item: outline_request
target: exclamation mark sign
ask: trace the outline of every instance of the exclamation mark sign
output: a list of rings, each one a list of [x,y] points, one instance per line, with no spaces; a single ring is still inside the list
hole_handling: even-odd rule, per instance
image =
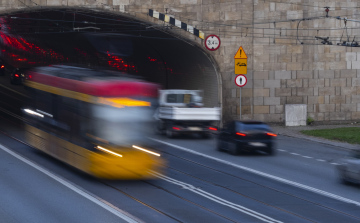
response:
[[[240,56],[241,58],[242,51],[240,48]]]
[[[239,82],[240,80],[240,85],[242,85],[242,82],[243,78],[241,76],[240,78]],[[240,52],[241,52],[241,51],[240,50]]]

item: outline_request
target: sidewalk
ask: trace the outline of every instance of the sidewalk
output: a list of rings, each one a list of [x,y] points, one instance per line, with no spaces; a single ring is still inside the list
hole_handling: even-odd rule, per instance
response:
[[[276,134],[281,135],[297,138],[300,138],[316,142],[334,146],[347,150],[351,150],[358,149],[360,148],[360,145],[356,144],[352,144],[325,139],[317,137],[309,136],[300,133],[301,130],[305,130],[326,129],[330,129],[346,127],[360,127],[359,123],[354,124],[332,125],[325,125],[303,126],[288,126],[270,125]]]

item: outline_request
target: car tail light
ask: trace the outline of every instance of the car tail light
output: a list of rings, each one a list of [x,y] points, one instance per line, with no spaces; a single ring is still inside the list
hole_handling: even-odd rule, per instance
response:
[[[2,65],[1,64],[1,68],[4,68],[6,66]]]
[[[276,137],[277,135],[278,134],[271,133],[267,132],[269,133],[266,133],[266,135]]]
[[[16,77],[19,77],[19,75],[17,74],[13,75]]]
[[[235,134],[241,136],[246,136],[246,134],[238,132]]]
[[[209,127],[209,130],[217,131],[217,128],[213,127]]]
[[[180,128],[178,127],[172,127],[172,129],[176,130],[180,130]]]

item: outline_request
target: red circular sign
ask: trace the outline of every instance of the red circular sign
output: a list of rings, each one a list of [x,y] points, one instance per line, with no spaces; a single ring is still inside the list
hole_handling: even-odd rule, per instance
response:
[[[235,79],[235,84],[240,87],[242,87],[246,85],[247,81],[247,80],[246,76],[241,74],[242,75],[237,75]]]
[[[220,46],[221,42],[219,37],[215,35],[210,35],[206,37],[205,42],[205,46],[208,50],[213,51],[217,50]]]

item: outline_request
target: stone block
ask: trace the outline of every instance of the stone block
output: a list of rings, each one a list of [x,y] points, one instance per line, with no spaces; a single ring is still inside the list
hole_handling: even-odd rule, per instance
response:
[[[297,71],[297,75],[296,73],[297,79],[313,79],[313,75],[312,71]]]
[[[328,70],[346,69],[347,69],[347,62],[345,61],[341,61],[337,62],[325,62],[325,69]]]
[[[342,78],[338,79],[330,79],[330,86],[333,87],[346,87],[346,78]]]
[[[291,71],[275,71],[275,79],[291,79]]]
[[[351,61],[351,69],[360,69],[360,62],[358,61]]]
[[[340,70],[340,77],[343,78],[356,78],[357,76],[357,70],[354,70],[346,69],[344,70]]]
[[[275,108],[275,113],[279,114],[283,114],[284,112],[284,105],[276,105]]]
[[[287,96],[291,96],[291,88],[275,88],[275,95],[276,97]]]
[[[269,106],[254,106],[254,114],[268,114],[269,112]]]
[[[280,105],[280,97],[265,97],[264,100],[264,105]]]
[[[360,78],[352,78],[352,84],[350,85],[355,86],[360,86]]]
[[[347,61],[356,61],[357,59],[356,60],[357,57],[355,52],[346,52],[345,55],[346,58],[344,59]]]
[[[331,95],[330,98],[330,102],[328,103],[333,104],[345,104],[346,102],[346,96],[341,96]]]
[[[254,80],[254,88],[264,88],[264,80]]]
[[[324,102],[324,96],[308,96],[308,100],[307,104],[323,104]]]
[[[252,97],[253,93],[253,89],[251,88],[242,88],[241,91],[242,97]],[[237,91],[237,97],[240,97],[240,88],[238,88]]]
[[[354,120],[359,120],[360,118],[360,112],[352,112],[351,115],[351,119]]]
[[[256,89],[254,92],[254,97],[269,97],[269,89]]]
[[[309,83],[308,86],[311,87],[324,87],[325,85],[324,86],[325,82],[324,79],[309,79]]]
[[[302,70],[302,64],[297,62],[289,62],[291,63],[287,63],[286,70],[290,71],[295,70]]]
[[[334,112],[335,110],[335,104],[319,104],[319,112]]]
[[[254,97],[253,101],[254,105],[264,105],[264,97]]]
[[[280,80],[264,80],[264,87],[267,88],[279,88],[280,86]]]
[[[321,95],[335,95],[335,87],[319,87],[318,94]]]
[[[302,126],[306,125],[307,113],[307,105],[303,104],[286,104],[285,107],[285,125],[288,126]]]
[[[342,87],[340,90],[341,94],[340,92],[340,95],[352,95],[357,94],[358,88],[359,87]]]
[[[262,79],[267,80],[269,77],[269,72],[267,71],[254,71],[254,74],[253,78],[256,79]]]
[[[357,109],[358,105],[357,107],[358,104],[342,104],[341,107],[341,111],[344,112],[349,112],[360,111],[360,110]]]
[[[302,87],[302,79],[291,79],[286,81],[287,85],[285,86],[290,87]]]
[[[299,96],[292,96],[290,97],[286,97],[286,104],[302,104],[303,102],[303,97]]]
[[[319,79],[325,78],[329,78],[334,79],[335,72],[333,71],[335,70],[319,70]]]
[[[351,102],[352,104],[359,103],[360,103],[360,95],[352,95],[350,96],[351,98]]]
[[[299,87],[295,89],[297,89],[297,91],[296,95],[299,96],[312,96],[314,93],[314,89],[312,88]]]
[[[346,113],[344,112],[330,112],[330,120],[345,120],[346,117]]]

